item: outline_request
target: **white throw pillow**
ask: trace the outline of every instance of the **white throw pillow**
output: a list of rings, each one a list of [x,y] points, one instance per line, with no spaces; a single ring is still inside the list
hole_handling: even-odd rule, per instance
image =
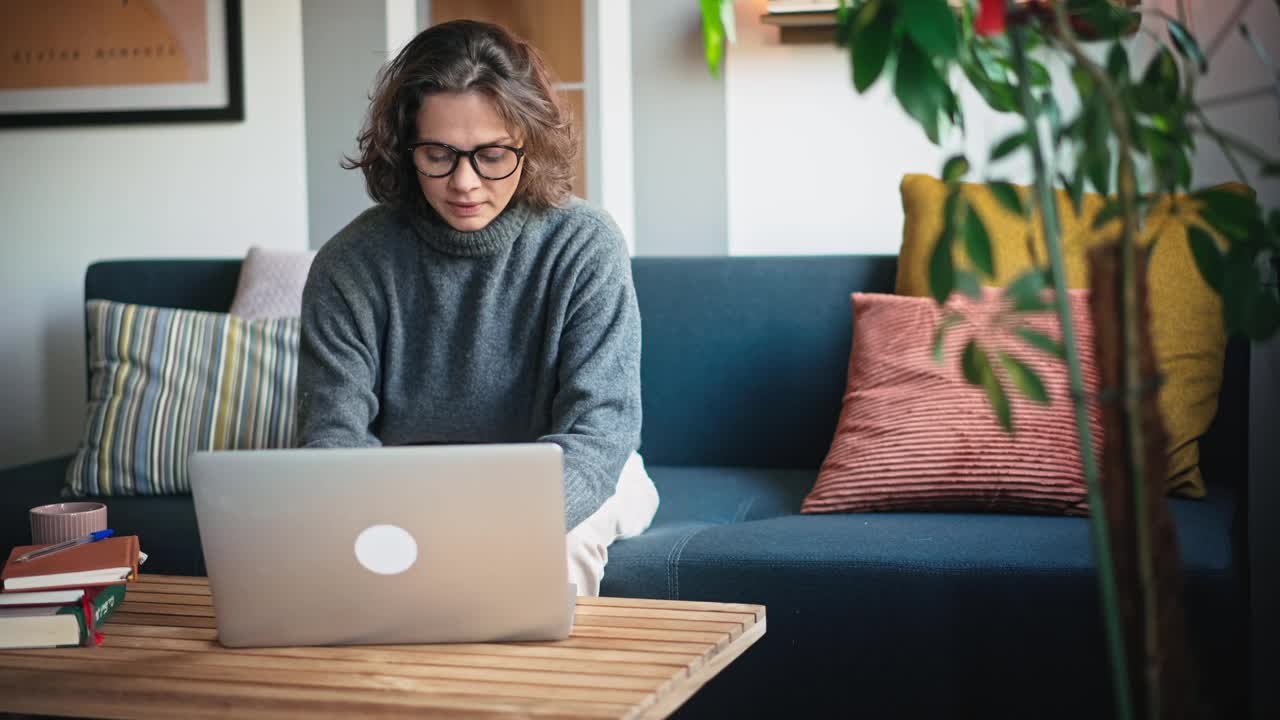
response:
[[[254,246],[249,251],[243,263],[235,296],[229,313],[250,320],[300,316],[302,294],[310,266],[317,252],[265,248]]]

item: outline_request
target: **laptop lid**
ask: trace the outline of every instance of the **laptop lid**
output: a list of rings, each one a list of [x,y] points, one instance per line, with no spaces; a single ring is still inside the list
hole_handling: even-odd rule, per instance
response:
[[[220,641],[227,646],[472,642],[563,639],[570,631],[572,608],[567,582],[561,448],[553,443],[528,444],[196,452],[190,458],[192,489],[199,531],[213,595]]]

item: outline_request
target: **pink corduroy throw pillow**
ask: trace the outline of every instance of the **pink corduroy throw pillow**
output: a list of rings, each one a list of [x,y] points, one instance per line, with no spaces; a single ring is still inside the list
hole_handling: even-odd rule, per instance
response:
[[[956,294],[946,307],[966,318],[947,332],[942,364],[934,362],[931,351],[934,333],[944,314],[932,299],[856,292],[852,297],[855,320],[847,386],[837,429],[817,481],[803,503],[802,512],[935,511],[994,512],[1086,515],[1086,489],[1077,441],[1066,367],[1062,361],[1028,345],[1010,331],[1015,325],[1031,328],[1058,340],[1062,332],[1053,312],[1011,314],[994,290],[986,290],[984,303]],[[1013,435],[1002,430],[982,388],[965,383],[959,361],[968,340],[977,337],[1011,396]],[[1098,386],[1087,290],[1071,290],[1071,309],[1088,393],[1093,396]],[[1038,404],[1021,395],[996,360],[996,350],[1003,350],[1032,368],[1045,384],[1050,404]],[[1095,454],[1101,451],[1100,414],[1093,402],[1089,414]]]

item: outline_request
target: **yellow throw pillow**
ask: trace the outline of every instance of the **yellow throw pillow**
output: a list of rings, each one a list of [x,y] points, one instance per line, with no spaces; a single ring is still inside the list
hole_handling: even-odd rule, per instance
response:
[[[1142,247],[1157,239],[1149,267],[1151,334],[1158,365],[1165,379],[1158,398],[1169,439],[1169,491],[1188,497],[1204,497],[1205,487],[1199,466],[1198,440],[1206,432],[1216,412],[1226,345],[1220,297],[1202,280],[1185,236],[1189,222],[1212,230],[1199,220],[1194,203],[1181,199],[1175,214],[1170,214],[1167,199],[1149,215],[1139,242]],[[946,184],[927,175],[906,175],[901,184],[904,219],[904,233],[897,274],[896,291],[900,295],[929,296],[927,264],[941,229]],[[984,185],[965,183],[961,191],[982,220],[990,235],[996,276],[986,282],[1004,285],[1034,264],[1048,265],[1041,229],[1006,209]],[[1065,191],[1057,193],[1068,287],[1088,288],[1086,248],[1116,237],[1120,221],[1114,219],[1100,230],[1092,230],[1093,219],[1106,203],[1102,196],[1086,193],[1077,216]],[[957,268],[973,268],[960,242],[955,244],[954,257]],[[1031,188],[1016,186],[1019,195],[1027,202]]]

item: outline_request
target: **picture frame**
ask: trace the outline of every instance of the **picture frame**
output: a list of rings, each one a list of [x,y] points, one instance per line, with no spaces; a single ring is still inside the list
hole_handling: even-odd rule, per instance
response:
[[[0,128],[188,122],[239,122],[245,120],[240,0],[101,0],[91,21],[67,22],[73,3],[57,0],[23,5],[6,17],[7,30],[0,26]]]

